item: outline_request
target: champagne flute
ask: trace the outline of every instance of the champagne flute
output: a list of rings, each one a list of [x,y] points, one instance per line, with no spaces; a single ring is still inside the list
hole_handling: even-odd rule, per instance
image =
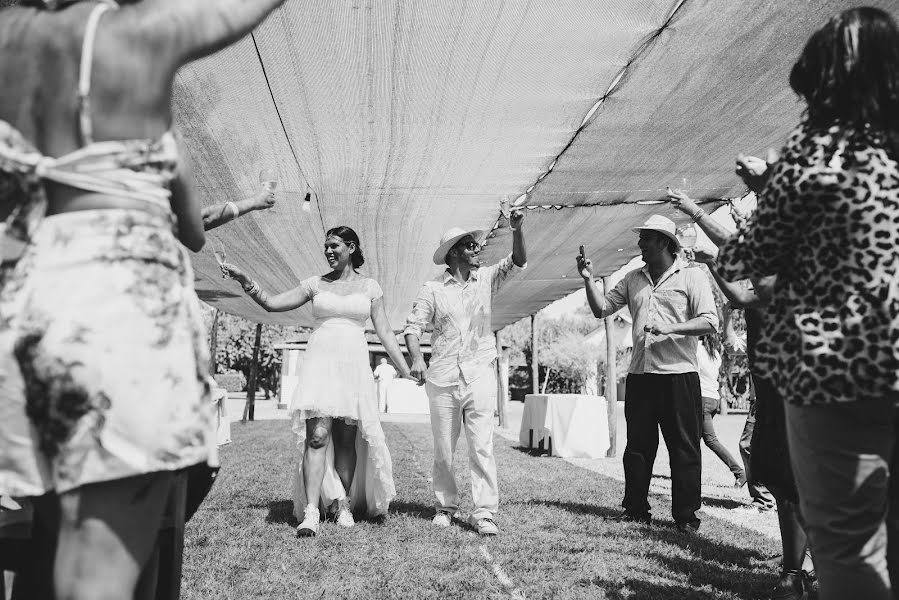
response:
[[[506,220],[508,222],[510,218],[510,207],[511,203],[510,199],[508,195],[503,195],[500,204],[500,208],[501,214]]]
[[[259,181],[263,188],[273,192],[277,187],[279,180],[278,174],[273,168],[263,168],[259,174]]]
[[[230,277],[224,267],[226,259],[226,252],[224,247],[221,241],[215,240],[213,243],[213,252],[223,274],[223,279],[229,279]]]

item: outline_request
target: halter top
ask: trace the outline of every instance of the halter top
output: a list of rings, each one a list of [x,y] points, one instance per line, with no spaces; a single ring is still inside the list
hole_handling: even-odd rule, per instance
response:
[[[94,142],[90,109],[90,79],[96,32],[101,15],[119,6],[110,0],[102,0],[91,12],[85,29],[79,71],[78,91],[79,133],[83,147],[59,157],[46,157],[14,127],[0,119],[0,178],[7,187],[13,183],[15,207],[6,222],[2,253],[4,259],[13,258],[30,239],[46,212],[47,202],[43,182],[51,181],[89,192],[95,192],[145,202],[163,209],[171,216],[170,185],[176,174],[178,159],[177,145],[171,130],[155,140],[145,139]]]

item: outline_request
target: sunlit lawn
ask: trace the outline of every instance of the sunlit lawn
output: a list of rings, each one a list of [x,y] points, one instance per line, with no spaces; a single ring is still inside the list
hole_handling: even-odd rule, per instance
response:
[[[776,544],[752,531],[706,517],[698,536],[680,533],[664,521],[645,527],[604,521],[617,510],[623,484],[556,459],[534,457],[513,447],[513,442],[495,438],[502,499],[498,520],[503,532],[498,538],[483,540],[461,525],[440,531],[429,525],[433,511],[428,478],[431,460],[430,428],[423,424],[384,424],[393,458],[398,497],[384,523],[360,523],[350,531],[325,522],[317,539],[296,539],[291,515],[290,482],[293,443],[288,421],[264,421],[233,427],[234,444],[223,448],[223,469],[218,483],[187,529],[182,597],[188,600],[267,598],[638,598],[762,598],[769,591],[774,575],[764,560],[777,551]],[[464,434],[460,440],[457,470],[466,498],[462,511],[470,510]],[[667,497],[651,498],[659,517],[671,510]]]

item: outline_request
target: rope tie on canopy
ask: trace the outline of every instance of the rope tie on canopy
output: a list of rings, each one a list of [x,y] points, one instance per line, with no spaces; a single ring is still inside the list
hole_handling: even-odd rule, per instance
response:
[[[663,24],[648,38],[642,42],[634,54],[620,70],[604,93],[594,104],[587,113],[581,123],[567,143],[552,161],[546,171],[540,175],[537,179],[516,202],[526,195],[532,192],[536,187],[555,167],[558,161],[574,143],[583,131],[592,123],[599,108],[619,87],[627,74],[637,61],[647,53],[654,43],[669,27],[688,0],[679,0]],[[515,201],[512,207],[516,207]]]
[[[600,202],[566,205],[549,205],[527,206],[523,204],[526,198],[547,175],[552,172],[559,160],[575,142],[580,135],[595,119],[596,113],[600,107],[619,87],[629,71],[641,57],[647,53],[654,43],[671,25],[677,15],[688,0],[678,0],[661,26],[657,29],[645,40],[639,46],[633,55],[619,71],[605,91],[589,110],[567,143],[552,161],[548,167],[524,193],[511,203],[511,209],[527,208],[532,210],[538,208],[557,210],[573,208],[604,206],[614,206],[628,203],[624,201]],[[610,193],[659,191],[666,190],[647,189],[649,190],[615,190],[575,192],[548,192],[548,194],[564,195],[571,194]],[[499,215],[489,231],[487,238],[493,237],[500,227],[504,217],[501,210]]]

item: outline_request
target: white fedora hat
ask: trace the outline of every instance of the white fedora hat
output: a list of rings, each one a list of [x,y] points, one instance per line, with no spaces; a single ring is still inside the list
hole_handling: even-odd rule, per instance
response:
[[[660,215],[652,215],[643,225],[633,228],[634,232],[638,233],[642,230],[648,230],[655,231],[664,235],[675,242],[678,249],[682,247],[676,233],[676,225],[672,220]]]
[[[461,239],[470,235],[477,241],[479,237],[483,234],[483,230],[468,230],[458,227],[453,227],[446,231],[442,236],[438,247],[433,256],[434,263],[438,265],[442,265],[446,263],[446,255],[451,248]]]

